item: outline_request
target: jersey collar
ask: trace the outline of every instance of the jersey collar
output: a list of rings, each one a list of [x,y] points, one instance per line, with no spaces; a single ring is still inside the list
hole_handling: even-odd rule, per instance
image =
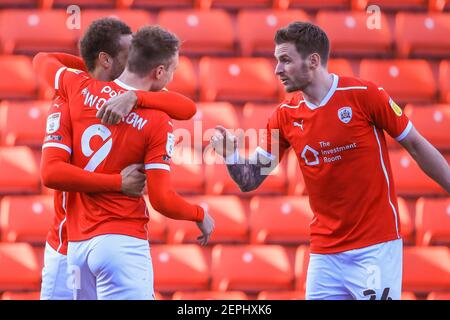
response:
[[[335,92],[337,87],[339,78],[336,74],[332,74],[333,80],[332,85],[330,89],[327,94],[320,103],[319,105],[316,105],[308,101],[304,98],[304,101],[308,108],[309,108],[312,110],[314,110],[327,104]]]
[[[127,90],[131,90],[135,91],[138,90],[138,89],[128,85],[124,83],[118,79],[115,79],[114,82],[115,83],[121,87]]]

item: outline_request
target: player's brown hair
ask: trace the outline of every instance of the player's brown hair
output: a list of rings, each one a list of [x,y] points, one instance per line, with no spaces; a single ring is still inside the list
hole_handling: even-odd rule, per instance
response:
[[[299,54],[304,58],[313,53],[319,54],[322,66],[326,66],[329,58],[330,48],[329,40],[325,32],[319,26],[306,22],[292,22],[287,26],[276,31],[274,40],[277,45],[288,42],[295,44],[295,46]]]
[[[147,74],[154,68],[160,65],[167,67],[170,62],[170,59],[173,58],[179,49],[180,42],[176,35],[158,26],[146,26],[139,29],[133,36],[132,42],[128,58],[128,69],[132,72],[144,77]]]
[[[123,22],[117,19],[107,17],[109,18],[101,18],[92,22],[83,36],[80,41],[80,53],[89,71],[93,71],[99,54],[100,52],[104,52],[108,54],[114,59],[120,51],[120,37],[124,35],[131,35],[132,32],[129,26]]]

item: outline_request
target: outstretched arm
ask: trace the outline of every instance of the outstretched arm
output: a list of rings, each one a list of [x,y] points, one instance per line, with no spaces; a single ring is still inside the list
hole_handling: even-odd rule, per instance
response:
[[[62,67],[66,67],[86,71],[86,67],[82,59],[76,56],[64,53],[53,53],[41,52],[36,55],[33,59],[33,68],[40,79],[44,79],[50,86],[54,87],[55,83],[55,78],[56,74]]]
[[[450,194],[450,167],[446,160],[435,147],[428,142],[417,130],[413,127],[408,134],[400,143],[411,155],[426,174],[439,184]]]

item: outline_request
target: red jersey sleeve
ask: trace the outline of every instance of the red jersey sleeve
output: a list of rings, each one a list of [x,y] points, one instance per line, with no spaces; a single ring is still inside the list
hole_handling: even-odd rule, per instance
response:
[[[50,188],[65,191],[90,192],[120,192],[122,181],[120,174],[107,174],[91,173],[69,163],[72,150],[72,128],[68,103],[62,98],[57,95],[48,111],[46,130],[46,134],[44,139],[41,164],[41,178],[44,185]]]
[[[68,104],[65,99],[60,96],[56,96],[52,102],[52,104],[48,110],[46,126],[46,134],[44,138],[43,146],[43,150],[50,147],[58,148],[66,151],[70,155],[72,151],[72,129],[69,108]]]
[[[73,68],[77,70],[80,69],[80,72],[86,70],[85,66],[81,58],[72,55],[61,53],[38,53],[33,59],[33,67],[38,77],[44,80],[49,84],[56,89],[59,85],[59,77],[64,69]],[[58,77],[58,81],[56,81],[56,77]]]
[[[398,141],[400,141],[404,139],[413,127],[412,124],[402,110],[388,94],[383,88],[379,88],[374,83],[368,83],[368,90],[367,101],[365,101],[365,106],[367,109],[369,120],[377,128],[385,130],[389,135]]]
[[[144,108],[150,108],[162,111],[168,114],[172,118],[178,120],[187,120],[193,117],[197,111],[195,103],[192,100],[185,96],[175,92],[170,92],[166,90],[158,92],[153,92],[137,90],[136,92],[137,98],[137,105]]]
[[[186,201],[180,196],[172,190],[170,182],[170,159],[173,153],[175,142],[173,133],[173,127],[169,117],[161,112],[159,116],[155,116],[147,142],[145,160],[145,167],[147,174],[147,184],[150,203],[155,210],[170,218],[178,220],[187,220],[201,222],[204,217],[204,211],[200,206],[191,204]]]

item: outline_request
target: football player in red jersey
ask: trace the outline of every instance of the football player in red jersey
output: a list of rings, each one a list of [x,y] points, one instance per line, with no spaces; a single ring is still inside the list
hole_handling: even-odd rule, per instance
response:
[[[68,100],[72,127],[72,163],[85,170],[112,174],[133,163],[144,163],[147,177],[147,187],[150,201],[154,209],[171,218],[195,221],[202,233],[198,240],[202,245],[206,245],[214,228],[214,221],[200,206],[188,204],[170,188],[170,160],[174,145],[173,126],[167,114],[161,111],[139,108],[133,111],[116,126],[104,126],[96,117],[97,112],[108,99],[130,90],[160,91],[171,80],[178,61],[178,39],[172,34],[158,27],[143,27],[133,37],[127,67],[118,79],[110,82],[102,82],[91,78],[84,71],[47,64],[47,79],[54,79],[56,92]],[[153,299],[153,275],[147,233],[148,213],[144,199],[127,197],[120,193],[78,193],[70,193],[67,202],[68,264],[79,276],[75,294],[75,299]],[[56,157],[66,154],[63,149],[53,148],[52,155]]]
[[[450,193],[450,168],[444,157],[424,138],[420,135],[406,116],[384,89],[367,80],[328,73],[329,42],[326,34],[319,27],[309,23],[295,22],[277,31],[275,38],[275,56],[278,62],[275,71],[287,91],[295,93],[275,109],[267,124],[267,134],[253,159],[243,159],[238,153],[236,138],[225,128],[219,126],[211,140],[214,149],[225,158],[230,175],[244,192],[256,189],[290,147],[295,151],[304,179],[314,217],[311,223],[310,261],[307,276],[306,299],[400,299],[402,279],[402,243],[396,193],[383,130],[397,140],[412,156],[426,174]]]
[[[130,196],[140,196],[145,184],[145,174],[139,171],[140,166],[134,164],[115,174],[106,174],[92,173],[70,164],[70,153],[72,148],[70,116],[66,100],[57,94],[49,110],[47,127],[43,145],[42,178],[44,184],[48,187],[56,189],[54,195],[55,216],[48,234],[44,258],[44,267],[42,275],[41,299],[73,299],[73,291],[67,271],[67,245],[66,212],[67,191],[102,192],[121,192]],[[116,19],[104,18],[93,22],[87,30],[80,43],[82,59],[68,54],[60,53],[39,54],[35,60],[35,65],[41,69],[45,68],[50,64],[62,65],[87,71],[94,78],[105,81],[113,80],[122,72],[125,66],[131,39],[131,29],[124,23]],[[190,99],[175,93],[161,92],[131,91],[116,98],[112,109],[105,105],[101,110],[104,115],[105,122],[117,122],[117,115],[126,115],[135,104],[145,107],[150,107],[164,110],[172,117],[178,119],[189,119],[195,112],[196,108],[194,103]],[[49,149],[57,148],[68,154],[61,158],[48,158]],[[45,71],[37,69],[38,73]]]

